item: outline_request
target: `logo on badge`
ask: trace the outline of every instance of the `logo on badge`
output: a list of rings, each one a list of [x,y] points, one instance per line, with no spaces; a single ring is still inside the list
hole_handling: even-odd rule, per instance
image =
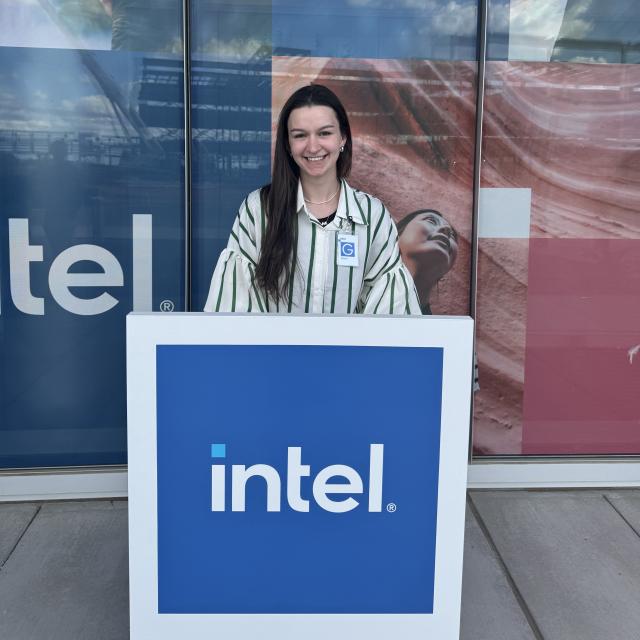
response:
[[[336,262],[338,266],[358,267],[358,237],[354,234],[338,234],[337,239],[338,248],[337,249]]]
[[[340,239],[339,242],[339,246],[340,256],[344,258],[352,258],[355,254],[355,244],[352,240]]]

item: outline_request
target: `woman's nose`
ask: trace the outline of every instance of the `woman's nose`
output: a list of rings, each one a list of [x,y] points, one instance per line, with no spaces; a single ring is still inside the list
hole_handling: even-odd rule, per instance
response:
[[[310,135],[307,140],[307,146],[310,151],[318,150],[319,146],[318,147],[319,138],[313,135]]]
[[[436,226],[436,233],[439,234],[445,235],[447,237],[451,238],[453,235],[453,231],[449,225],[443,222]]]

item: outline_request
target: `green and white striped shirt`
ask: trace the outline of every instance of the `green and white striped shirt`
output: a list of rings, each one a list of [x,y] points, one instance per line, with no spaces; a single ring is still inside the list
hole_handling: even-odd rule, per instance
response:
[[[252,192],[242,204],[232,229],[227,248],[220,254],[212,279],[204,311],[228,312],[372,314],[421,314],[420,306],[413,281],[402,261],[398,248],[396,227],[384,205],[376,198],[352,188],[343,180],[336,217],[324,228],[305,207],[301,184],[298,189],[298,236],[295,259],[297,267],[290,283],[288,300],[277,304],[266,296],[255,281],[255,273],[267,221],[261,203],[259,190]],[[358,266],[343,266],[338,264],[338,233],[356,235],[358,240]]]

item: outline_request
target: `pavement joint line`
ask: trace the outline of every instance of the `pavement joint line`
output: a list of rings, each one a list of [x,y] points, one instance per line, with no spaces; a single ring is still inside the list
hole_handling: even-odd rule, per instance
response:
[[[30,527],[39,513],[43,505],[39,504],[35,512],[25,527],[6,557],[4,561],[0,563],[0,571],[2,571],[4,567],[23,538],[27,531]]]
[[[473,500],[470,491],[467,495],[468,505],[497,560],[500,567],[530,627],[532,632],[537,640],[545,640],[540,628],[515,581],[486,524]]]
[[[619,509],[606,494],[601,494],[604,499],[618,515],[631,529],[635,533],[637,537],[640,537],[640,533],[634,526],[623,514]]]

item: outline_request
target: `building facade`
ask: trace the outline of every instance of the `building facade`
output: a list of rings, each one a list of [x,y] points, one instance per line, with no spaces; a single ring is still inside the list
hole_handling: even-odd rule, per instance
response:
[[[632,0],[396,0],[264,1],[171,0],[3,0],[0,17],[0,469],[16,477],[38,470],[122,470],[126,462],[125,315],[130,311],[202,310],[213,268],[245,194],[269,181],[275,119],[288,94],[309,81],[328,85],[344,101],[354,130],[354,160],[350,184],[382,198],[399,227],[402,254],[412,267],[425,312],[475,317],[478,382],[473,401],[471,463],[631,462],[640,451],[640,17]],[[446,265],[432,281],[426,275],[434,264],[433,237],[445,229]],[[522,465],[512,464],[503,479],[517,476]]]

